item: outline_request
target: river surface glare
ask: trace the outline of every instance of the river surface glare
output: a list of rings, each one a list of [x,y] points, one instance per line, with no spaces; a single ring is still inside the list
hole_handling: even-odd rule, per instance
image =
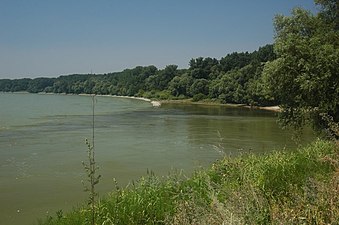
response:
[[[97,163],[100,168],[98,172],[102,177],[97,187],[101,196],[114,189],[113,177],[117,180],[119,185],[123,186],[145,174],[148,169],[159,175],[165,175],[174,170],[183,170],[188,174],[198,167],[209,165],[224,154],[233,156],[245,152],[261,153],[275,149],[288,149],[295,147],[291,139],[291,131],[281,130],[276,121],[275,113],[266,111],[220,106],[178,105],[164,105],[160,107],[153,107],[149,102],[133,99],[96,96],[95,106],[95,151]],[[48,95],[17,93],[0,93],[0,224],[5,225],[20,224],[27,225],[36,223],[38,218],[44,218],[50,215],[55,216],[55,212],[62,209],[64,212],[84,203],[87,199],[88,194],[84,192],[81,180],[85,180],[86,176],[82,164],[87,158],[85,139],[92,139],[92,100],[90,96],[65,95]],[[310,142],[314,137],[310,130],[305,130],[302,140],[305,143]]]

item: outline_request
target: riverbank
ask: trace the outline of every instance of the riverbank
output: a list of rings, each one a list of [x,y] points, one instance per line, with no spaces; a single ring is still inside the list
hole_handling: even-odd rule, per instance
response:
[[[245,108],[256,109],[266,110],[276,112],[280,112],[281,108],[278,106],[251,106],[244,104],[236,104],[226,103],[228,104],[221,103],[217,101],[208,100],[198,101],[193,101],[192,99],[172,100],[165,100],[151,99],[143,97],[128,96],[108,95],[97,95],[95,96],[109,97],[122,98],[126,98],[140,100],[149,102],[155,107],[159,107],[164,104],[188,104],[197,105],[216,106],[237,107],[241,107]],[[92,94],[78,94],[81,96],[92,96]]]
[[[161,102],[156,100],[152,100],[147,98],[141,97],[129,96],[125,96],[109,95],[105,95],[107,96],[119,98],[124,98],[135,99],[144,101],[149,102],[153,105],[151,106],[157,107],[161,106]],[[103,96],[105,96],[104,94]]]
[[[108,95],[95,95],[98,96],[104,97],[125,98],[134,99],[149,102],[151,103],[153,107],[159,107],[164,104],[187,104],[213,106],[217,106],[236,107],[240,107],[254,109],[266,110],[276,112],[280,112],[281,108],[278,106],[251,106],[244,104],[234,104],[226,103],[228,104],[221,103],[217,101],[208,100],[198,101],[192,101],[192,99],[172,100],[167,100],[151,99],[143,97],[128,96]],[[75,94],[58,93],[54,93],[40,92],[37,94],[54,94],[69,95],[73,95]],[[91,96],[94,94],[87,94],[82,93],[77,95],[81,96]],[[14,92],[12,93],[25,94],[30,92]]]
[[[214,163],[210,168],[197,171],[189,178],[179,173],[174,173],[166,177],[157,177],[153,172],[124,188],[116,187],[114,191],[105,199],[100,200],[96,207],[96,224],[219,224],[336,224],[339,217],[339,146],[332,142],[319,140],[308,146],[291,151],[280,151],[262,155],[245,154],[235,158],[226,157]],[[40,222],[39,225],[78,224],[85,224],[90,217],[90,210],[85,206],[64,215],[61,210],[55,216]]]
[[[199,101],[195,102],[191,100],[193,99],[185,99],[181,100],[160,100],[159,103],[162,104],[188,104],[212,106],[219,106],[234,107],[238,107],[254,109],[269,110],[267,111],[280,112],[281,110],[282,109],[278,106],[251,106],[244,104],[226,104],[215,101],[206,100],[202,101]]]
[[[146,98],[142,97],[128,96],[109,95],[95,95],[98,96],[105,97],[122,98],[134,99],[144,101],[149,102],[153,105],[151,106],[157,107],[161,106],[161,102],[159,101],[153,100]],[[81,96],[92,96],[92,94],[78,94]]]
[[[109,95],[103,95],[89,94],[81,93],[76,95],[83,96],[93,96],[93,95],[101,97],[105,97],[122,98],[134,99],[139,100],[149,102],[155,107],[159,107],[161,106],[161,102],[156,100],[152,100],[147,98],[142,97],[128,96]],[[52,93],[44,92],[40,92],[36,94],[41,94],[45,95],[52,94],[71,95],[75,95],[76,94],[59,93]],[[29,93],[27,92],[14,92],[17,93]]]

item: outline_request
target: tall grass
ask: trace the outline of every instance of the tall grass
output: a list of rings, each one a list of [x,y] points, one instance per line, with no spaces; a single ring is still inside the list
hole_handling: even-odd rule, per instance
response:
[[[225,158],[213,164],[211,168],[197,171],[191,177],[186,177],[181,173],[173,173],[165,177],[159,177],[150,173],[124,188],[117,187],[109,196],[97,203],[97,224],[251,224],[336,224],[339,219],[339,162],[338,146],[333,142],[320,140],[306,147],[290,152],[281,151],[258,156],[249,154],[234,158]],[[65,215],[53,217],[39,223],[40,224],[87,224],[88,209],[84,207],[73,211]]]
[[[338,162],[338,147],[332,142],[318,141],[313,144],[305,148],[292,152],[276,152],[261,156],[249,155],[234,159],[225,158],[222,162],[214,164],[210,172],[214,184],[220,192],[218,196],[219,200],[227,204],[227,208],[235,213],[237,217],[242,218],[242,223],[251,224],[297,224],[304,223],[306,217],[307,223],[322,224],[326,222],[330,224],[336,222],[339,218],[339,204],[337,196],[338,192],[338,171],[339,167]],[[328,211],[329,208],[337,209],[332,211]],[[331,205],[323,205],[326,203],[331,203]],[[328,200],[324,200],[327,195]]]

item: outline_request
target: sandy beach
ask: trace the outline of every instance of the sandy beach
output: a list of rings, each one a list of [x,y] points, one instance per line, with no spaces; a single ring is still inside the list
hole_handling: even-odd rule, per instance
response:
[[[254,109],[266,110],[276,112],[280,112],[281,110],[282,109],[278,106],[262,106],[264,107],[256,106],[251,106],[243,104],[225,104],[217,102],[213,102],[203,101],[194,102],[189,99],[185,99],[181,100],[161,100],[160,103],[163,104],[193,104],[197,105],[216,106],[237,107],[241,107],[245,108]]]
[[[124,98],[140,100],[148,102],[154,107],[159,107],[163,104],[188,104],[209,105],[229,106],[234,107],[241,107],[255,109],[267,110],[269,111],[280,112],[281,108],[278,106],[267,106],[263,107],[257,106],[250,106],[242,104],[225,104],[214,102],[193,102],[189,99],[179,100],[158,100],[160,101],[155,100],[147,99],[149,98],[130,96],[109,95],[94,95],[97,96],[103,97]],[[80,96],[93,96],[93,94],[77,94]],[[56,94],[54,93],[49,93],[41,92],[37,94]],[[60,94],[64,94],[66,93],[62,93]],[[74,94],[69,94],[72,95]]]
[[[150,99],[142,97],[128,96],[109,95],[94,95],[97,96],[106,97],[123,98],[133,99],[140,100],[144,101],[149,102],[153,105],[151,106],[157,107],[161,106],[161,102],[159,101],[154,101]],[[81,96],[91,96],[94,94],[78,94]]]

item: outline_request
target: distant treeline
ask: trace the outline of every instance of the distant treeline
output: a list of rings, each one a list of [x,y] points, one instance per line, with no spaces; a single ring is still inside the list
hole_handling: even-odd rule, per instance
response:
[[[201,57],[190,60],[188,69],[178,69],[178,65],[168,65],[163,69],[159,69],[154,66],[139,66],[133,69],[125,69],[124,71],[105,74],[77,74],[61,76],[57,78],[13,79],[0,79],[0,91],[5,92],[11,92],[26,91],[32,93],[44,92],[51,93],[66,93],[79,94],[81,93],[92,94],[134,96],[140,96],[149,98],[166,99],[182,99],[191,98],[195,101],[206,99],[217,101],[223,103],[235,103],[253,105],[270,105],[276,103],[263,86],[262,73],[265,63],[276,59],[272,45],[266,45],[251,53],[245,52],[238,53],[236,52],[229,54],[219,60],[214,58],[205,58]]]

